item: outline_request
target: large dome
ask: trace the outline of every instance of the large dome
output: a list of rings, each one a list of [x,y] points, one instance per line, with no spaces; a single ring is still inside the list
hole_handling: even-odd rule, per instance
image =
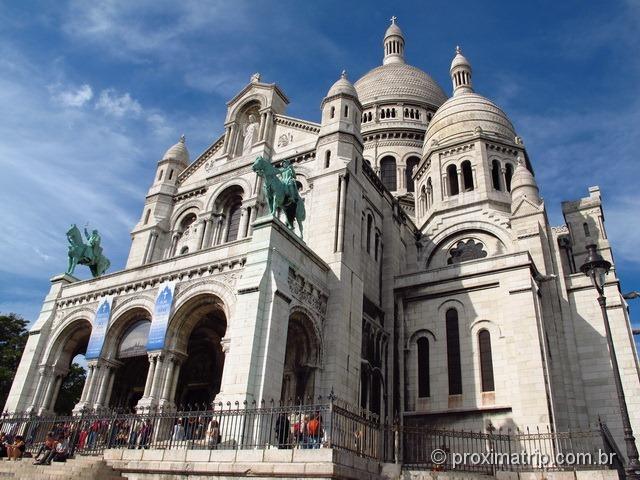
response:
[[[408,100],[427,104],[437,108],[447,100],[447,96],[442,89],[428,74],[417,68],[404,63],[388,63],[371,70],[354,84],[360,101],[364,107],[375,102],[393,100]]]
[[[471,136],[480,131],[514,143],[516,134],[513,126],[504,111],[491,101],[482,96],[475,93],[458,93],[443,104],[432,118],[426,133],[424,148],[425,153],[434,147],[458,140],[465,137]]]

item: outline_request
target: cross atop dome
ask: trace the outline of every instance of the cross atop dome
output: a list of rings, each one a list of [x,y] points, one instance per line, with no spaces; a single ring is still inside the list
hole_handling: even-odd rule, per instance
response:
[[[386,29],[384,40],[384,55],[383,64],[394,63],[404,63],[404,35],[396,22],[398,18],[395,16],[390,17],[391,25]]]

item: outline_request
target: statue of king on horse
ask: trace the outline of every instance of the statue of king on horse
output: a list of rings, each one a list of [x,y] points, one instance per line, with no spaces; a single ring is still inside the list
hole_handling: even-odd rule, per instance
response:
[[[94,229],[91,233],[84,229],[87,245],[83,241],[82,234],[77,226],[73,224],[67,233],[67,238],[70,244],[68,251],[68,265],[67,274],[72,275],[77,264],[88,265],[94,278],[101,276],[110,267],[110,261],[102,254],[103,250],[101,246],[101,238],[97,230]]]
[[[255,161],[252,168],[255,173],[264,179],[263,190],[268,203],[271,215],[277,218],[278,210],[284,211],[286,219],[286,225],[290,230],[294,230],[294,222],[297,221],[300,238],[303,239],[303,228],[302,223],[305,219],[306,215],[303,199],[299,195],[296,180],[296,174],[293,165],[287,160],[283,161],[280,168],[274,167],[269,160],[259,155]]]

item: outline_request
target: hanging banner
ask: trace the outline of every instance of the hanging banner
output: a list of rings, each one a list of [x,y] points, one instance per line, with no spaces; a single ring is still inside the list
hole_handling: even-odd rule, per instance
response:
[[[176,281],[162,283],[159,288],[155,303],[152,321],[147,340],[147,351],[162,349],[164,345],[167,328],[173,302],[174,292]]]
[[[96,311],[93,324],[92,329],[85,356],[86,360],[98,358],[101,353],[110,319],[113,296],[107,296],[101,300]]]

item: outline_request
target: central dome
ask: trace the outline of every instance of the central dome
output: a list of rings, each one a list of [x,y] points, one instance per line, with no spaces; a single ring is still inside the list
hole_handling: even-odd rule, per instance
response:
[[[377,102],[391,100],[408,100],[427,104],[437,108],[447,100],[447,96],[439,85],[425,72],[413,66],[403,63],[388,63],[371,70],[354,84],[360,101],[364,106]]]

